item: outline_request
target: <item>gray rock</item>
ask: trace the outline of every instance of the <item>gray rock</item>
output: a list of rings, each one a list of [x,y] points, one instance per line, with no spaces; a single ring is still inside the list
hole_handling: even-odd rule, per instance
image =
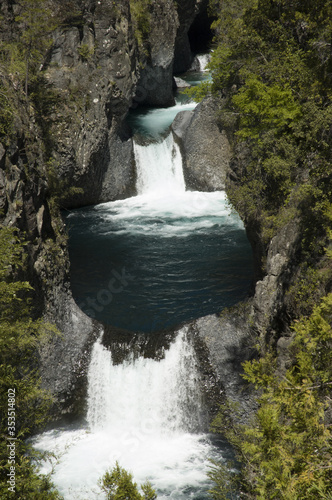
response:
[[[135,99],[136,103],[154,106],[169,106],[174,104],[173,89],[172,90],[173,67],[175,45],[175,41],[179,25],[178,15],[175,4],[172,0],[164,0],[161,2],[152,2],[150,13],[151,17],[149,39],[150,53],[148,57],[144,57],[142,63],[139,80],[137,86]]]
[[[194,113],[195,112],[191,111],[186,110],[186,111],[179,112],[176,116],[172,124],[172,130],[175,135],[177,139],[183,139],[192,120]]]
[[[177,116],[172,127],[173,132],[179,141],[183,157],[184,173],[187,189],[203,191],[213,191],[225,189],[225,184],[231,156],[231,152],[228,140],[224,131],[220,130],[216,122],[216,104],[213,98],[206,98],[196,108],[189,121],[189,114],[182,113]]]
[[[179,77],[173,77],[173,87],[176,88],[190,88],[191,86],[190,84],[181,78]]]
[[[241,375],[243,372],[242,363],[247,360],[252,358],[255,352],[251,344],[250,330],[248,322],[250,308],[247,304],[245,308],[227,312],[220,317],[216,315],[210,315],[199,319],[193,322],[190,326],[191,331],[201,340],[206,349],[197,353],[200,358],[207,356],[209,362],[215,375],[216,380],[220,388],[224,401],[236,403],[238,407],[238,413],[234,418],[239,423],[243,423],[247,422],[255,409],[256,405],[253,395],[246,389],[246,385]]]
[[[292,260],[297,249],[299,236],[299,224],[297,220],[293,220],[286,225],[274,236],[269,245],[266,261],[266,274],[261,280],[257,281],[254,295],[253,306],[254,328],[263,337],[268,330],[274,329],[274,323],[280,322],[281,318],[281,312],[284,306],[284,295],[286,286],[289,282],[292,271]]]
[[[84,15],[84,23],[80,33],[77,27],[60,28],[55,32],[53,49],[47,75],[50,82],[63,94],[66,104],[55,119],[52,132],[54,147],[54,153],[59,179],[69,185],[83,190],[83,194],[69,195],[63,202],[63,207],[72,207],[108,201],[132,195],[135,191],[135,183],[132,145],[122,124],[131,104],[138,73],[138,57],[129,14],[129,3],[123,0],[114,9],[114,2],[107,0],[103,4],[96,2],[93,13],[86,9]]]

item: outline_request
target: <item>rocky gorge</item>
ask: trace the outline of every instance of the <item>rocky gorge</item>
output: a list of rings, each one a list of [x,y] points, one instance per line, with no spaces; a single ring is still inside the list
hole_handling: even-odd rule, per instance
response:
[[[67,235],[60,212],[125,199],[137,194],[137,166],[135,162],[133,132],[127,121],[128,113],[136,109],[166,108],[174,105],[174,76],[187,71],[191,66],[195,53],[208,48],[212,37],[210,11],[206,0],[164,1],[88,0],[82,3],[68,0],[65,5],[55,0],[44,0],[40,5],[61,19],[46,32],[47,44],[26,89],[19,73],[22,69],[0,65],[0,98],[3,111],[10,105],[10,113],[1,115],[5,130],[0,126],[0,218],[3,226],[16,228],[25,237],[27,259],[23,277],[33,286],[33,314],[56,325],[60,333],[41,346],[38,355],[42,385],[54,398],[52,420],[81,416],[85,405],[87,373],[94,343],[104,331],[104,345],[111,347],[118,364],[131,350],[148,358],[162,359],[164,352],[174,338],[174,330],[161,328],[155,340],[101,323],[85,313],[74,301],[70,283],[70,266]],[[219,314],[208,315],[179,326],[185,328],[195,348],[211,421],[220,404],[236,402],[240,409],[235,421],[246,424],[257,409],[256,394],[242,381],[243,362],[254,359],[272,347],[277,354],[276,373],[282,378],[291,364],[290,344],[295,336],[291,324],[299,308],[295,292],[302,293],[303,271],[306,266],[302,243],[308,233],[300,216],[301,199],[291,198],[293,217],[285,217],[272,235],[264,233],[259,212],[243,213],[235,194],[246,181],[246,170],[253,158],[248,142],[235,140],[235,125],[229,126],[224,108],[224,95],[207,96],[194,109],[178,113],[169,130],[181,153],[185,183],[188,190],[210,192],[226,190],[235,209],[240,212],[253,253],[254,275],[249,297]],[[5,51],[18,40],[22,29],[22,5],[12,0],[6,0],[1,4],[0,39]],[[315,266],[325,269],[325,253],[315,256]],[[313,294],[325,286],[318,283]],[[297,174],[305,181],[306,171]]]

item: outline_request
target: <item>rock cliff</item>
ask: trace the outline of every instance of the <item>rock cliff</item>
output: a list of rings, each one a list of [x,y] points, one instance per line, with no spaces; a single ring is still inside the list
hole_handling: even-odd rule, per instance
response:
[[[231,153],[229,143],[225,132],[218,127],[215,114],[216,104],[213,98],[208,98],[199,104],[194,111],[185,111],[178,114],[172,125],[172,130],[180,145],[182,153],[184,173],[187,189],[193,190],[210,191],[221,190],[225,189],[226,178],[229,167]]]
[[[130,19],[129,2],[120,2],[104,1],[94,2],[82,11],[81,16],[76,25],[72,22],[58,28],[54,35],[54,41],[46,75],[50,84],[59,92],[64,104],[53,119],[52,128],[53,155],[58,166],[57,171],[60,178],[70,185],[82,189],[81,193],[63,202],[64,206],[72,206],[86,205],[126,197],[134,193],[134,164],[132,143],[122,122],[131,104],[138,75],[138,54]]]

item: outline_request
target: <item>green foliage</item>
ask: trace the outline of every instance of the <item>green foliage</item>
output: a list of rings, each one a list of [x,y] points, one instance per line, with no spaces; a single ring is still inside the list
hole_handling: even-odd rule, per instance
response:
[[[151,22],[151,16],[149,10],[149,8],[152,0],[130,0],[130,10],[132,18],[135,36],[139,46],[143,51],[147,53],[147,49],[146,44],[151,28],[150,24]]]
[[[199,102],[210,93],[211,87],[211,83],[209,82],[203,82],[202,84],[193,86],[189,88],[184,89],[181,93],[188,96],[189,98],[195,100],[193,101]]]
[[[234,147],[244,140],[248,151],[246,163],[241,165],[236,185],[229,185],[229,198],[244,220],[255,220],[267,244],[281,226],[293,217],[300,186],[304,184],[316,193],[299,203],[296,215],[309,227],[307,235],[312,234],[310,242],[307,237],[303,242],[303,248],[310,246],[310,253],[318,252],[321,239],[328,229],[324,213],[324,199],[331,199],[331,165],[332,137],[330,133],[332,84],[331,76],[332,64],[332,54],[329,50],[331,27],[331,0],[322,0],[314,4],[297,0],[290,2],[280,0],[271,2],[267,0],[210,0],[211,13],[215,16],[215,45],[209,66],[213,80],[211,85],[193,89],[198,99],[210,92],[222,100],[222,110],[219,114],[221,124],[229,134]]]
[[[213,500],[236,500],[239,498],[238,493],[240,486],[240,476],[237,472],[233,472],[232,470],[234,466],[231,462],[217,462],[213,461],[208,476],[214,483],[214,487],[209,491],[209,497]]]
[[[238,133],[240,137],[245,138],[249,137],[255,139],[259,139],[261,133],[270,128],[281,130],[299,117],[300,113],[300,108],[299,104],[295,102],[292,91],[288,86],[281,87],[277,85],[266,85],[260,79],[255,76],[251,76],[246,79],[245,84],[233,98],[233,102],[240,112],[241,118],[241,122],[240,129]]]
[[[296,322],[293,327],[294,337],[291,347],[294,362],[284,375],[276,375],[276,356],[270,351],[259,359],[244,363],[245,379],[249,382],[260,392],[259,407],[253,424],[228,432],[228,436],[237,446],[242,464],[242,482],[245,486],[247,493],[258,499],[298,500],[327,499],[332,492],[331,429],[325,412],[328,406],[332,382],[331,354],[332,342],[332,293],[323,299],[314,309],[310,317]],[[221,477],[224,471],[217,468],[216,478]],[[215,429],[220,427],[220,417],[215,422]]]
[[[1,141],[5,140],[6,142],[6,137],[12,133],[13,129],[13,111],[10,104],[10,100],[8,96],[8,90],[5,85],[4,86],[0,80],[0,139]]]
[[[13,493],[8,491],[7,480],[11,465],[8,461],[8,437],[15,437],[15,488],[16,498],[59,498],[48,478],[42,478],[38,477],[31,460],[27,455],[29,447],[24,440],[31,432],[46,422],[51,399],[47,393],[41,389],[37,366],[37,347],[50,336],[57,333],[56,328],[40,320],[33,320],[31,316],[29,295],[32,289],[29,283],[25,281],[20,281],[14,278],[21,270],[24,263],[24,248],[13,228],[1,227],[0,232],[0,407],[5,410],[1,422],[0,433],[1,437],[0,456],[0,498],[12,498]],[[14,431],[7,417],[8,397],[8,390],[15,390],[15,400],[14,409],[16,417]]]
[[[88,61],[93,56],[94,52],[94,47],[90,48],[88,44],[81,44],[79,48],[78,47],[78,52],[83,61]]]
[[[56,28],[57,24],[52,12],[48,7],[46,0],[21,0],[21,10],[20,15],[16,17],[16,21],[21,27],[21,34],[17,45],[11,44],[10,51],[16,51],[20,56],[17,61],[24,61],[25,94],[28,95],[28,86],[31,76],[36,75],[45,62],[45,57],[49,48],[51,47],[52,41],[49,35]]]
[[[139,493],[137,484],[133,482],[133,475],[119,466],[118,461],[115,466],[111,471],[106,472],[100,481],[101,489],[107,493],[107,500],[156,500],[157,497],[150,483],[148,482],[142,485],[141,488],[143,492],[143,495]]]

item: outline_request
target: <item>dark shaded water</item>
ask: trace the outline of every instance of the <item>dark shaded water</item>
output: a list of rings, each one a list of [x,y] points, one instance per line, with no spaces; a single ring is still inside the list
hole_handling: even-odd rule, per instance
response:
[[[236,214],[229,215],[223,193],[182,193],[176,199],[172,198],[163,205],[160,199],[153,201],[145,196],[73,211],[66,220],[70,236],[69,243],[71,266],[71,280],[74,297],[80,307],[89,315],[117,327],[145,332],[150,332],[219,311],[234,304],[246,296],[252,275],[252,261],[251,250],[241,222]],[[204,196],[204,202],[197,203],[197,196]]]

